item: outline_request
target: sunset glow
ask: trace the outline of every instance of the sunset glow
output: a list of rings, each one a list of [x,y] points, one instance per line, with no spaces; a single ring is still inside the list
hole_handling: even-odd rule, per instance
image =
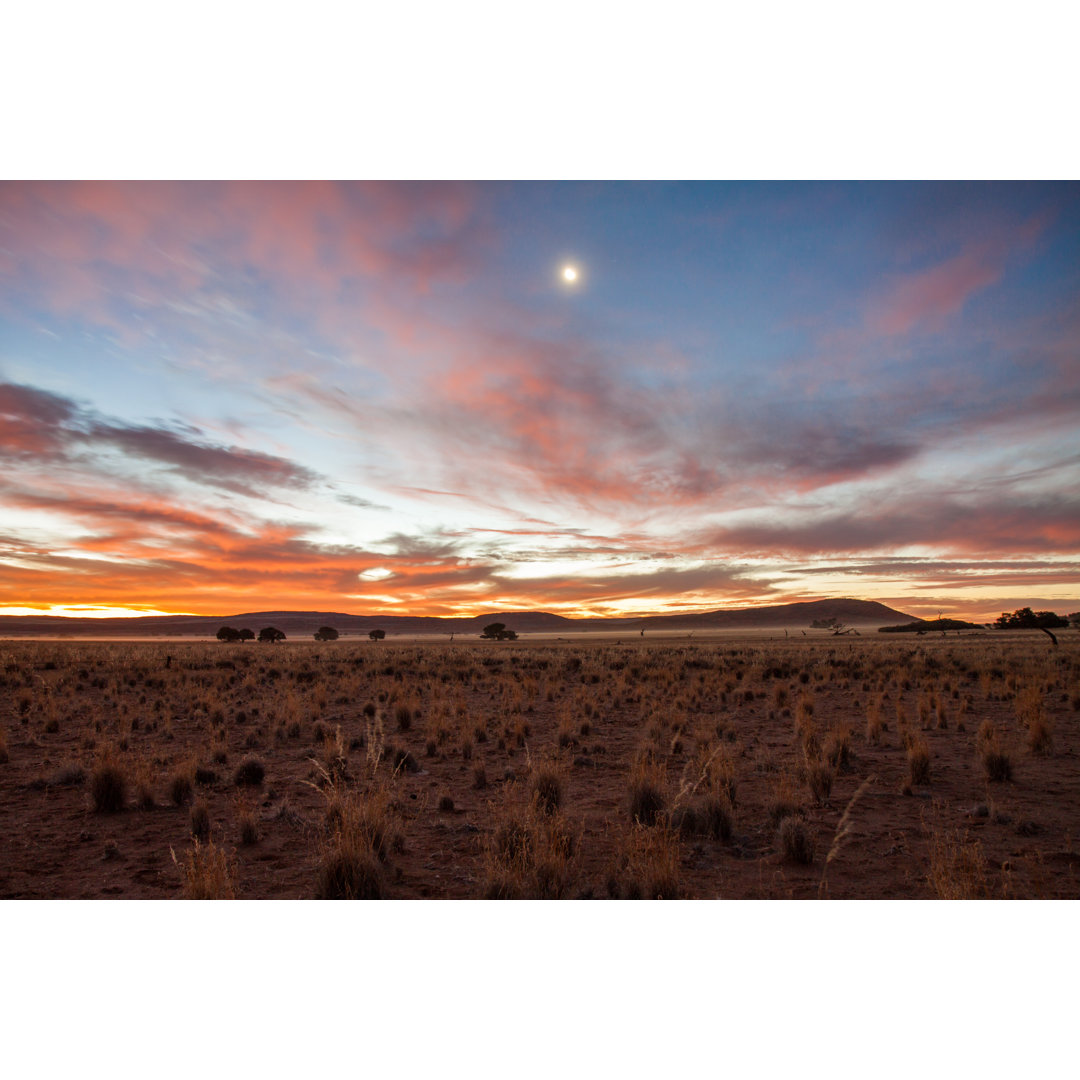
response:
[[[274,609],[462,615],[531,608],[578,616],[711,610],[844,596],[877,599],[915,615],[987,618],[1021,606],[1076,611],[1080,574],[1080,185],[1060,184],[6,183],[0,184],[0,613],[222,613]]]

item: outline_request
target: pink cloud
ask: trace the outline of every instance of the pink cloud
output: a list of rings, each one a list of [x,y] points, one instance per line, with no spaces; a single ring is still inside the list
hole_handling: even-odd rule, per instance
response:
[[[1009,258],[1016,253],[1032,246],[1049,223],[1047,218],[1033,218],[1006,232],[999,230],[996,235],[990,235],[945,261],[914,272],[893,277],[871,305],[867,321],[871,331],[888,336],[904,335],[918,327],[939,330],[949,317],[956,315],[974,295],[996,284],[1004,275]]]
[[[420,292],[442,278],[462,280],[486,239],[474,189],[465,185],[340,184],[325,182],[191,183],[8,182],[0,185],[0,246],[11,252],[4,261],[15,292],[47,301],[58,313],[80,315],[111,325],[116,321],[109,307],[118,295],[135,294],[153,305],[184,297],[211,283],[222,270],[253,271],[276,284],[287,301],[334,306],[345,283],[354,278],[392,278]]]

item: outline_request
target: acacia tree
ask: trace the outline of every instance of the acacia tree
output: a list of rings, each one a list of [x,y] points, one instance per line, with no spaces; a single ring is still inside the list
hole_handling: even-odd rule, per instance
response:
[[[517,640],[517,635],[515,631],[506,628],[505,624],[500,622],[496,622],[485,627],[480,637],[485,640]]]
[[[335,628],[327,626],[322,626],[314,635],[315,640],[320,641],[334,641],[338,639],[339,633]]]
[[[385,639],[385,631],[378,629],[369,630],[369,639],[373,641],[379,641]]]
[[[1034,612],[1030,607],[1025,607],[1010,613],[1003,613],[995,622],[995,627],[1003,629],[1034,629],[1063,628],[1068,626],[1068,620],[1053,612],[1047,611]]]
[[[229,626],[223,626],[217,632],[216,636],[219,641],[228,642],[235,642],[241,640],[241,631]]]
[[[286,639],[285,633],[278,629],[272,626],[261,629],[258,636],[259,642],[266,642],[275,643]]]
[[[244,642],[254,640],[256,636],[253,630],[247,627],[239,629],[238,633],[240,642]]]

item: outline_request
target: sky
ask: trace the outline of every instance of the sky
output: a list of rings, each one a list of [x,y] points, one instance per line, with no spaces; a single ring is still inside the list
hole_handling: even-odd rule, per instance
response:
[[[878,600],[914,615],[987,619],[1022,606],[1073,612],[1080,601],[1080,185],[1073,183],[197,183],[11,182],[0,184],[0,612],[61,614],[228,613],[281,609],[443,615],[538,609],[574,616],[706,611],[847,596]]]

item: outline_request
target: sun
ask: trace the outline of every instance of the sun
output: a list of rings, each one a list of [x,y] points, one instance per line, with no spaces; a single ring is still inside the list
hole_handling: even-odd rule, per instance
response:
[[[567,265],[562,268],[561,275],[565,283],[572,284],[577,281],[579,274],[577,268],[571,265]]]

